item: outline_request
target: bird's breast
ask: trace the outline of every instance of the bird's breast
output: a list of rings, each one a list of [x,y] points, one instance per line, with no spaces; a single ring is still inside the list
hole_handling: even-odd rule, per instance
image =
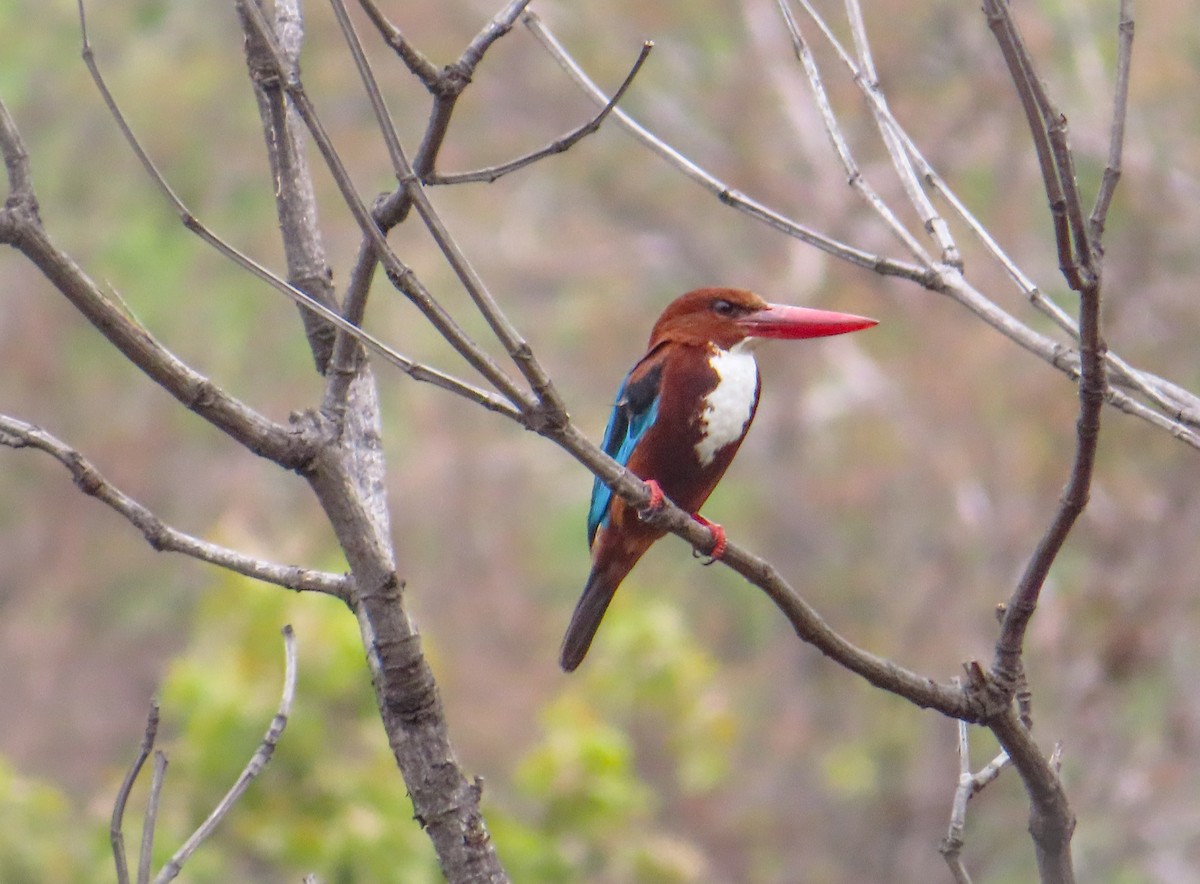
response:
[[[727,350],[713,346],[708,362],[716,378],[716,383],[703,399],[699,415],[699,438],[695,445],[695,451],[701,466],[708,467],[722,448],[742,438],[754,413],[758,392],[758,369],[751,349],[742,342]]]

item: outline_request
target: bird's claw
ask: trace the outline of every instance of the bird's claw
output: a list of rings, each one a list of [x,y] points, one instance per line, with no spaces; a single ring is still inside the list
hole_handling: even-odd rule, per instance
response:
[[[703,555],[707,558],[702,564],[708,566],[719,560],[725,552],[727,544],[725,531],[721,525],[711,521],[697,513],[692,517],[704,527],[708,528],[712,536],[713,544],[711,548],[705,555],[694,549],[693,554],[698,556]]]
[[[657,481],[648,478],[645,482],[650,492],[650,498],[647,504],[643,509],[639,511],[639,516],[643,516],[656,511],[663,506],[664,495]]]

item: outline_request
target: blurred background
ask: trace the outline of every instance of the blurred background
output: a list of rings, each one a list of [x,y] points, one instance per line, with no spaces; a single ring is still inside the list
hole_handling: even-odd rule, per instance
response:
[[[871,689],[798,642],[765,597],[723,567],[701,568],[679,540],[662,541],[625,583],[582,670],[567,678],[556,667],[558,642],[589,565],[583,524],[592,477],[558,449],[509,423],[380,366],[394,534],[409,607],[420,625],[463,766],[485,780],[485,810],[505,865],[517,881],[834,882],[949,880],[939,854],[957,773],[954,723]],[[551,372],[581,427],[599,439],[615,389],[666,302],[700,284],[744,285],[771,299],[865,313],[882,321],[871,333],[762,351],[764,393],[755,429],[705,513],[781,570],[839,631],[868,649],[943,681],[992,652],[995,616],[1052,513],[1070,463],[1076,398],[1072,383],[944,298],[843,265],[725,207],[609,124],[570,151],[492,184],[437,189],[432,197],[474,264]],[[353,618],[337,602],[254,584],[184,558],[155,554],[131,526],[77,491],[60,465],[38,453],[0,450],[0,867],[4,881],[111,881],[106,825],[116,787],[140,740],[149,697],[160,694],[169,770],[157,846],[165,857],[207,813],[254,750],[274,711],[282,678],[281,625],[297,626],[300,696],[275,760],[183,875],[188,881],[294,881],[310,870],[329,882],[439,880],[379,726]],[[1200,455],[1157,429],[1107,409],[1092,503],[1056,564],[1030,635],[1028,664],[1040,743],[1062,742],[1080,880],[1174,882],[1200,877],[1200,602],[1197,598]],[[0,0],[0,92],[27,141],[43,218],[54,239],[185,361],[276,419],[319,403],[321,391],[293,306],[228,265],[184,230],[136,165],[82,66],[75,5]],[[180,529],[280,562],[341,570],[345,565],[304,483],[237,448],[127,365],[17,253],[0,251],[0,411],[41,425],[80,449],[108,478]],[[904,257],[844,182],[772,2],[557,3],[534,6],[600,84],[615,89],[646,38],[657,46],[623,106],[704,168],[789,216],[860,247]],[[1107,340],[1127,360],[1200,391],[1197,223],[1200,219],[1200,21],[1181,0],[1139,9],[1125,167],[1105,238]],[[93,5],[89,24],[99,63],[143,143],[195,214],[230,241],[272,267],[283,267],[270,183],[232,5],[137,0]],[[972,3],[875,1],[864,11],[889,102],[929,159],[1042,289],[1070,310],[1024,120],[981,12]],[[594,110],[521,26],[491,49],[458,107],[439,169],[455,172],[508,160],[570,130]],[[1117,4],[1062,0],[1020,15],[1051,91],[1069,117],[1083,191],[1094,195],[1107,147]],[[327,7],[310,5],[304,80],[366,198],[395,185],[369,110]],[[978,881],[1022,882],[1035,876],[1023,789],[1011,771],[970,804],[965,858]],[[500,5],[476,0],[414,0],[380,5],[436,64],[450,63]],[[856,90],[807,25],[863,173],[889,197],[896,191]],[[457,372],[466,370],[410,308],[380,283],[367,324],[401,351]],[[486,333],[427,236],[412,222],[391,235],[398,253],[470,330]],[[388,50],[367,42],[409,150],[423,131],[429,99]],[[340,291],[360,237],[327,175],[317,171],[326,245]],[[1052,333],[960,230],[969,279],[1009,310]],[[974,767],[992,758],[994,743],[972,731]],[[845,39],[844,15],[824,4]]]

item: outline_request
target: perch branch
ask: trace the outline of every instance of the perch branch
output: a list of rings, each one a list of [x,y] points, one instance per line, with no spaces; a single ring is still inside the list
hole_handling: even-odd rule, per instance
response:
[[[973,722],[980,722],[1000,712],[984,696],[963,691],[954,685],[939,683],[856,646],[834,630],[768,562],[729,542],[720,561],[766,593],[802,640],[875,686],[905,698],[921,708],[932,708],[948,716]],[[572,423],[563,427],[544,430],[542,434],[558,444],[610,487],[616,495],[635,507],[644,508],[650,500],[650,491],[642,481],[586,439]],[[705,551],[711,547],[711,533],[687,513],[667,499],[662,507],[646,516],[648,523],[679,536],[698,550]]]

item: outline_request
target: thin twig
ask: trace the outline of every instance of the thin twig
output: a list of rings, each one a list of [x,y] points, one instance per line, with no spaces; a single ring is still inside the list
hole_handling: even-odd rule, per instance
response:
[[[194,216],[166,181],[137,139],[101,75],[88,39],[83,0],[78,0],[83,47],[83,58],[115,122],[151,180],[163,196],[174,208],[184,226],[225,257],[301,306],[357,339],[415,380],[432,384],[515,420],[519,418],[519,412],[506,402],[489,392],[404,356],[311,297],[288,283],[229,244],[211,231]],[[248,445],[255,451],[264,446]]]
[[[1073,290],[1081,284],[1078,274],[1078,263],[1081,257],[1075,253],[1075,243],[1072,235],[1063,180],[1056,165],[1056,155],[1051,136],[1051,127],[1058,122],[1066,123],[1049,104],[1027,51],[1003,0],[985,0],[983,8],[1012,76],[1031,133],[1049,204],[1061,269]]]
[[[431,91],[435,88],[440,76],[439,68],[406,39],[400,29],[390,22],[373,0],[360,0],[360,5],[385,42],[397,53],[412,73]]]
[[[848,182],[877,214],[896,237],[922,266],[931,267],[934,262],[923,247],[896,216],[862,174],[842,133],[825,88],[815,59],[786,1],[778,0],[778,5],[788,30],[796,57],[801,63],[807,77],[827,134],[831,141],[835,151],[846,172]]]
[[[281,565],[254,558],[226,547],[199,539],[169,526],[150,510],[112,484],[80,452],[41,428],[0,413],[0,445],[15,448],[29,447],[49,454],[66,467],[80,490],[104,503],[136,527],[154,550],[180,553],[243,575],[298,591],[315,591],[345,599],[349,592],[350,577],[295,566]]]
[[[854,77],[859,87],[874,98],[869,103],[879,132],[897,175],[925,229],[939,247],[942,263],[962,269],[962,257],[947,224],[931,203],[913,166],[915,159],[907,150],[905,134],[889,108],[885,96],[880,88],[864,20],[858,0],[846,0],[845,5],[862,72]],[[802,6],[836,50],[848,58],[830,28],[808,0],[801,0]]]
[[[522,413],[529,408],[528,396],[454,320],[423,286],[411,269],[397,257],[360,197],[346,168],[322,124],[297,75],[290,71],[270,27],[258,5],[250,0],[242,0],[246,21],[267,47],[283,86],[307,127],[338,187],[343,199],[365,237],[369,239],[390,280],[402,290],[461,356]]]
[[[270,760],[287,723],[294,700],[297,668],[294,630],[287,624],[282,630],[285,652],[285,672],[282,696],[278,709],[260,745],[232,787],[217,805],[208,817],[176,852],[155,878],[156,884],[164,884],[177,876],[187,860],[225,817],[252,782],[262,771]]]
[[[15,122],[4,103],[0,100],[0,148],[3,152],[9,188],[9,198],[5,204],[6,208],[16,201],[29,202],[33,200],[34,194],[28,154]]]
[[[951,872],[956,884],[971,884],[971,879],[961,859],[961,853],[964,842],[965,820],[967,804],[971,794],[971,780],[968,726],[966,722],[957,721],[958,745],[959,775],[952,806],[948,833],[939,848]]]
[[[1121,174],[1123,149],[1128,102],[1128,95],[1134,33],[1134,23],[1132,9],[1132,0],[1121,0],[1118,25],[1118,50],[1108,159],[1102,180],[1088,224],[1089,237],[1096,243],[1101,242],[1111,200]]]
[[[468,78],[473,76],[475,69],[482,60],[486,52],[502,37],[509,33],[519,17],[526,9],[531,0],[509,0],[477,34],[468,45],[456,64]]]
[[[447,261],[496,336],[534,391],[538,404],[554,415],[565,416],[566,409],[548,374],[537,360],[528,344],[505,315],[435,209],[407,158],[367,58],[342,0],[332,0],[333,9],[373,107],[379,128],[389,152],[398,180],[406,187],[414,205]],[[525,400],[524,412],[531,413],[533,404],[523,398],[512,398],[515,405]]]
[[[957,722],[958,743],[959,777],[952,805],[948,834],[940,850],[950,863],[950,853],[957,859],[964,844],[965,819],[968,802],[998,777],[1011,762],[1008,752],[1002,751],[977,773],[971,774],[969,755],[969,725],[961,720]],[[969,881],[966,871],[961,869],[961,881]],[[956,872],[956,880],[960,879]]]
[[[857,266],[885,275],[902,277],[925,284],[929,278],[927,268],[873,254],[830,238],[783,215],[727,185],[641,125],[618,107],[611,116],[646,146],[687,177],[717,197],[721,202],[762,221],[786,234]],[[522,17],[522,21],[539,42],[560,66],[595,103],[602,106],[610,99],[585,72],[545,24],[535,13],[527,11]]]
[[[166,769],[168,765],[167,756],[160,749],[154,752],[154,766],[144,819],[138,871],[138,884],[149,884],[150,880],[153,851],[153,845]]]
[[[152,699],[137,756],[125,776],[117,792],[110,823],[110,837],[116,870],[118,884],[129,884],[129,874],[123,835],[123,818],[127,802],[133,786],[153,748],[159,723],[159,707],[157,699]]]
[[[891,113],[885,98],[870,74],[862,70],[807,0],[800,0],[845,66],[869,103],[873,112],[900,141],[912,162],[919,177],[946,200],[994,259],[999,263],[1032,305],[1077,340],[1079,335],[1077,323],[1029,279],[929,163],[909,135]],[[1176,421],[1200,427],[1200,399],[1153,374],[1133,367],[1114,353],[1106,352],[1106,363],[1130,386],[1144,396],[1172,420],[1166,422],[1151,416],[1143,409],[1132,410],[1126,407],[1127,397],[1110,403],[1166,429],[1190,445],[1195,445],[1195,435],[1174,425]],[[1122,54],[1118,59],[1118,101],[1127,91],[1119,87],[1123,77],[1127,82],[1129,49],[1126,44],[1132,37],[1132,21],[1123,21],[1121,28]],[[1114,187],[1118,176],[1106,174],[1107,186]],[[847,0],[856,10],[858,0]],[[1110,149],[1110,167],[1116,154]]]
[[[430,185],[449,185],[480,182],[492,183],[505,175],[517,171],[546,157],[567,151],[586,136],[595,133],[621,100],[648,57],[654,45],[650,40],[643,44],[636,60],[619,87],[606,104],[588,121],[540,149],[505,163],[469,172],[453,173],[430,173],[422,178],[423,183]]]

